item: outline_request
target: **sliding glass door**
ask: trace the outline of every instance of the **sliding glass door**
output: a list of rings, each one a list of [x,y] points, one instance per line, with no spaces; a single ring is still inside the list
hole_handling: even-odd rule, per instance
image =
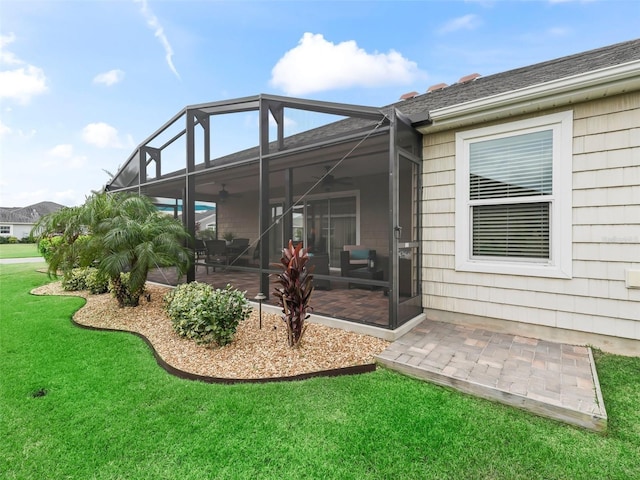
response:
[[[357,233],[357,202],[355,196],[311,200],[306,203],[306,240],[311,252],[321,254],[328,254],[330,267],[340,267],[340,253],[344,245],[355,244]]]

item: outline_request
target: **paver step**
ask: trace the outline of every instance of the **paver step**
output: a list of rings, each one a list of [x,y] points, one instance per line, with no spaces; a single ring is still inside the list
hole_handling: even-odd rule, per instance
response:
[[[440,385],[451,387],[462,392],[521,408],[543,416],[596,431],[606,431],[607,418],[591,350],[587,347],[563,344],[430,320],[425,320],[391,345],[376,358],[379,363],[399,372]]]

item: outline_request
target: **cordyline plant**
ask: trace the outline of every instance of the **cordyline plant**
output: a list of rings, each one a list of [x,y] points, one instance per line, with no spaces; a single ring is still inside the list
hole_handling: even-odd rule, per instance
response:
[[[283,248],[283,255],[279,264],[272,264],[282,269],[282,273],[272,275],[277,277],[276,283],[280,285],[273,292],[278,299],[283,313],[282,318],[287,328],[287,339],[289,347],[298,347],[306,330],[305,321],[309,316],[308,312],[314,308],[308,304],[313,290],[313,271],[316,266],[306,267],[309,258],[307,249],[303,249],[301,242],[295,247],[290,239],[288,247]]]

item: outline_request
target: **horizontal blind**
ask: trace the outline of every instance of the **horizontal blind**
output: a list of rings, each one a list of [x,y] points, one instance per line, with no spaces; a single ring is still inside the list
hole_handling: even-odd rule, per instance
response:
[[[549,259],[549,217],[550,202],[533,203],[498,205],[478,205],[472,207],[473,226],[472,230],[473,248],[473,256],[517,257]]]
[[[552,191],[553,143],[553,130],[547,130],[531,133],[471,143],[470,148],[470,200],[497,198],[550,195]]]

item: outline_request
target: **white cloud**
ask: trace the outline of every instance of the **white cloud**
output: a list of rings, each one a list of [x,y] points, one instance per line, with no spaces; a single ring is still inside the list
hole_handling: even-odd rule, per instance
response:
[[[438,31],[440,34],[450,33],[461,30],[472,30],[476,28],[481,24],[481,20],[477,15],[473,14],[470,14],[455,18],[449,21],[442,26]]]
[[[307,33],[303,35],[297,46],[285,53],[272,70],[271,85],[281,89],[288,95],[300,95],[327,90],[357,86],[374,87],[389,85],[407,84],[419,77],[426,77],[425,73],[419,70],[416,63],[408,60],[392,49],[389,53],[368,53],[357,45],[356,41],[347,41],[337,44],[325,40],[322,34]]]
[[[74,155],[73,150],[73,145],[66,143],[65,144],[57,145],[47,152],[52,157],[64,160],[61,162],[57,160],[43,162],[43,167],[52,167],[72,169],[81,168],[85,166],[88,158],[83,155]]]
[[[0,137],[3,136],[8,135],[12,133],[12,129],[0,121]]]
[[[14,192],[8,192],[4,189],[0,196],[0,204],[4,206],[9,206],[22,207],[45,201],[53,201],[68,206],[81,205],[85,199],[85,194],[78,192],[73,189],[69,189],[60,191],[54,191],[48,188],[27,191],[23,190]]]
[[[122,81],[125,75],[124,71],[118,69],[114,69],[107,72],[101,73],[94,77],[93,83],[98,84],[103,84],[107,86],[111,86]]]
[[[24,140],[28,140],[34,137],[37,133],[35,129],[31,129],[30,131],[26,132],[24,130],[20,129],[17,132],[20,139]]]
[[[28,64],[15,56],[12,52],[6,51],[6,47],[15,41],[15,34],[0,36],[0,64],[19,68],[4,69],[0,71],[0,98],[12,99],[22,104],[27,104],[33,96],[47,92],[46,77],[44,72],[41,68]]]
[[[530,32],[520,35],[520,38],[524,41],[534,43],[543,43],[550,40],[556,39],[560,37],[565,37],[571,35],[572,31],[570,28],[564,27],[551,27],[542,31]]]
[[[140,11],[147,21],[147,24],[154,32],[155,37],[160,41],[165,51],[165,56],[168,66],[178,79],[181,79],[173,63],[172,59],[174,52],[164,32],[163,28],[160,24],[158,19],[148,6],[147,0],[134,0],[135,3],[140,3],[141,5]]]
[[[82,134],[84,141],[89,144],[101,148],[123,148],[124,146],[119,137],[117,129],[107,123],[101,122],[91,123],[84,127]]]
[[[571,31],[571,29],[563,27],[553,27],[549,29],[548,30],[547,32],[550,36],[555,37],[565,36],[568,35]]]
[[[9,65],[16,65],[22,63],[12,52],[6,51],[5,47],[15,41],[15,36],[12,32],[8,35],[0,35],[0,62]]]
[[[74,155],[74,147],[70,144],[61,144],[55,146],[47,152],[48,156],[53,158],[45,159],[41,162],[41,166],[47,168],[54,168],[77,169],[83,167],[87,161],[87,157],[82,155]]]
[[[53,201],[60,204],[68,206],[74,206],[83,204],[85,200],[86,195],[77,191],[72,189],[62,191],[54,192],[52,194]]]
[[[73,146],[70,144],[61,144],[54,147],[48,152],[51,156],[63,158],[70,158],[73,154]]]

